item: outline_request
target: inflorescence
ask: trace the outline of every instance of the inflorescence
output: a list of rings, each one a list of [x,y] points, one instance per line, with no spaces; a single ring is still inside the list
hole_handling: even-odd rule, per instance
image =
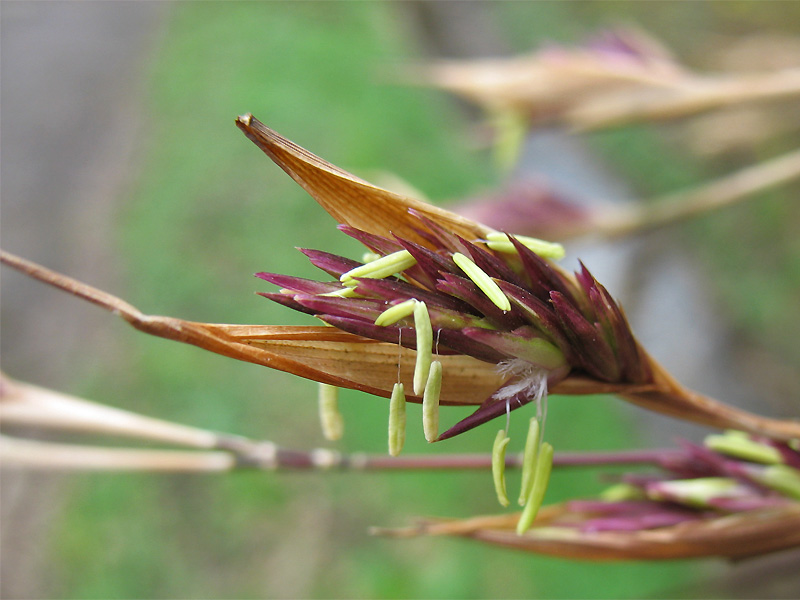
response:
[[[338,229],[364,244],[371,252],[364,263],[316,250],[302,250],[312,263],[335,279],[327,282],[262,272],[256,276],[282,287],[280,292],[261,295],[299,311],[308,313],[337,328],[370,339],[397,344],[417,351],[412,394],[423,402],[423,423],[426,439],[430,442],[450,438],[531,402],[537,403],[536,444],[525,454],[531,454],[521,501],[543,494],[542,480],[546,483],[552,461],[552,447],[539,440],[548,387],[574,373],[602,382],[639,383],[649,379],[648,366],[620,308],[584,266],[572,277],[550,261],[565,256],[562,245],[498,232],[487,235],[486,239],[468,240],[449,232],[425,216],[410,210],[419,223],[417,230],[426,245],[398,237],[387,238],[341,224]],[[461,354],[496,365],[506,381],[472,414],[443,433],[438,435],[438,396],[444,374],[436,355]],[[393,456],[401,451],[405,434],[405,390],[398,376],[390,401],[389,448]],[[502,471],[507,432],[501,430],[494,450],[496,490],[501,503],[508,504]],[[335,415],[321,410],[329,429],[341,432]],[[323,396],[330,411],[335,406],[329,394]]]

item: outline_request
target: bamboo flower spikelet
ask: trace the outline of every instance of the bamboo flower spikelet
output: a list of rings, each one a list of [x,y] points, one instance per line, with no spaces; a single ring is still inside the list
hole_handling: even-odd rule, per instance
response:
[[[572,500],[543,508],[536,519],[533,514],[539,507],[532,498],[520,519],[507,515],[458,520],[424,522],[412,531],[398,530],[386,532],[395,535],[457,535],[518,549],[586,560],[652,560],[712,556],[740,559],[794,547],[800,543],[800,455],[796,446],[729,430],[720,436],[708,436],[703,445],[681,442],[681,449],[666,449],[593,457],[595,464],[637,464],[654,466],[657,471],[626,473],[598,498]],[[545,443],[540,450],[551,458],[537,461],[537,471],[549,472],[553,450]],[[531,495],[541,493],[535,484]]]
[[[606,559],[752,555],[800,544],[800,460],[798,452],[800,422],[760,417],[684,388],[651,357],[636,339],[620,306],[582,263],[574,274],[554,263],[565,255],[561,245],[500,231],[437,207],[370,185],[292,143],[247,114],[235,124],[337,220],[341,232],[363,244],[369,253],[360,261],[314,249],[300,250],[326,275],[319,280],[263,271],[256,276],[279,289],[259,292],[263,297],[322,321],[322,326],[226,325],[147,315],[120,299],[8,253],[2,253],[3,263],[110,311],[145,333],[190,344],[228,357],[288,372],[320,383],[319,412],[326,438],[336,440],[344,433],[336,390],[345,387],[388,399],[388,456],[381,465],[402,465],[407,402],[422,403],[422,427],[427,442],[439,442],[458,435],[531,404],[530,426],[520,461],[508,451],[508,425],[497,434],[490,462],[496,495],[503,506],[509,506],[504,470],[510,463],[523,468],[519,502],[524,511],[464,521],[430,522],[410,533],[461,535],[515,548],[577,558]],[[705,446],[685,445],[678,453],[634,454],[635,459],[660,467],[666,473],[655,477],[627,476],[602,499],[543,507],[551,470],[570,463],[543,440],[548,393],[568,395],[611,393],[626,401],[670,417],[735,431],[709,437]],[[441,411],[449,406],[476,406],[473,413],[440,432]],[[299,463],[332,468],[350,464],[335,452],[325,450]],[[614,464],[614,457],[599,456],[583,464]],[[271,444],[268,465],[277,466],[279,454]],[[782,527],[787,535],[775,540]]]

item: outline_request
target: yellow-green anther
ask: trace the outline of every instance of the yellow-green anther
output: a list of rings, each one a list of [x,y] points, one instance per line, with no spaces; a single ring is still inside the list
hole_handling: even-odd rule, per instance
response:
[[[492,471],[494,486],[498,501],[503,507],[507,507],[510,502],[506,491],[505,468],[505,464],[506,448],[510,440],[507,436],[505,430],[501,429],[498,432],[493,444],[492,457]]]
[[[423,417],[423,428],[425,437],[428,442],[434,442],[438,436],[439,420],[439,400],[441,391],[442,375],[442,364],[438,361],[433,361],[430,366],[430,371],[423,395],[422,411]]]
[[[424,302],[416,302],[413,309],[415,326],[416,340],[416,359],[413,384],[414,395],[419,395],[423,393],[428,379],[432,359],[433,337],[432,328],[428,311]]]
[[[534,476],[534,481],[530,495],[517,525],[517,534],[521,535],[527,531],[533,523],[540,509],[547,489],[552,468],[553,458],[553,448],[551,444],[545,442],[541,446],[537,460]]]
[[[451,256],[456,264],[478,287],[497,307],[504,311],[511,310],[510,301],[492,279],[470,259],[461,253],[455,253]]]
[[[391,396],[390,403],[388,434],[388,442],[389,454],[392,456],[398,456],[403,447],[405,439],[406,419],[406,402],[403,384],[398,382],[394,384]]]
[[[364,263],[368,263],[372,262],[381,258],[381,255],[373,252],[364,252],[362,256],[362,262]]]
[[[410,299],[392,306],[381,313],[375,320],[375,325],[382,326],[392,325],[400,320],[413,314],[417,301],[413,299]]]
[[[528,119],[522,111],[507,108],[495,111],[492,119],[496,133],[493,155],[498,165],[503,171],[508,171],[517,163],[528,129]]]
[[[565,248],[560,244],[526,236],[514,236],[518,241],[536,254],[545,258],[559,260],[565,256]],[[486,245],[491,249],[498,252],[507,253],[516,253],[516,248],[505,233],[497,232],[492,232],[486,236]]]
[[[534,482],[534,474],[536,466],[539,444],[540,424],[536,418],[531,418],[523,455],[522,472],[521,489],[518,501],[519,506],[524,506],[527,501]]]
[[[319,413],[322,431],[326,439],[333,441],[341,439],[343,432],[344,425],[342,416],[338,408],[338,387],[327,384],[320,383],[318,393]]]
[[[766,464],[778,464],[784,462],[777,448],[756,442],[739,432],[727,432],[722,435],[708,435],[704,441],[705,446],[715,451],[741,459]]]
[[[360,297],[358,293],[354,290],[355,286],[351,287],[344,287],[340,289],[332,291],[327,293],[321,294],[321,296],[330,297],[340,297],[349,298]]]
[[[350,270],[340,276],[340,280],[347,285],[347,282],[357,277],[363,277],[381,279],[401,272],[415,265],[417,260],[406,250],[401,250]]]
[[[762,474],[757,477],[759,481],[783,494],[795,499],[800,500],[800,471],[787,465],[780,465],[769,466],[765,468]]]
[[[709,506],[709,501],[714,498],[738,496],[742,491],[742,487],[735,479],[723,477],[707,477],[690,479],[664,481],[652,486],[648,490],[648,497],[657,500],[675,501],[692,506],[703,508]]]
[[[607,488],[600,493],[600,499],[609,502],[616,502],[628,500],[635,500],[644,499],[645,497],[644,493],[641,488],[627,483],[620,483]]]

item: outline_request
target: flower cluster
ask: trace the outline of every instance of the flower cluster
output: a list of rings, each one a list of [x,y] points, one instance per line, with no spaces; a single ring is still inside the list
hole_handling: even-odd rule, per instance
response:
[[[336,279],[325,282],[263,272],[257,276],[282,287],[281,291],[261,294],[293,309],[314,315],[331,326],[356,335],[417,350],[417,354],[465,355],[497,366],[505,381],[474,413],[438,437],[444,440],[544,396],[548,387],[575,373],[602,382],[644,383],[651,374],[620,307],[584,266],[573,278],[548,259],[563,257],[561,245],[494,232],[481,239],[469,240],[449,232],[425,216],[411,211],[425,245],[397,236],[391,238],[370,233],[345,224],[339,229],[361,242],[371,251],[370,261],[362,263],[317,250],[303,250],[313,264]],[[433,335],[420,347],[419,315],[415,316],[415,305],[425,306]],[[414,384],[414,395],[421,396],[427,376]]]
[[[589,455],[594,464],[634,463],[658,466],[659,472],[626,474],[597,499],[572,500],[542,509],[530,530],[521,537],[515,520],[506,517],[480,517],[462,521],[428,522],[417,528],[416,533],[466,536],[505,546],[575,558],[600,560],[684,558],[698,556],[747,557],[792,547],[800,541],[800,446],[734,431],[722,434],[708,436],[702,445],[682,441],[681,448],[630,452],[620,456]],[[556,458],[556,465],[589,464],[589,456]]]

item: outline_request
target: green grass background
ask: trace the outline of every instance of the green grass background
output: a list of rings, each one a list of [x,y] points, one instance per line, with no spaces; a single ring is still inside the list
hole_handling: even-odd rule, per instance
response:
[[[214,322],[301,324],[309,320],[253,294],[267,288],[250,275],[262,269],[314,277],[315,271],[294,248],[311,247],[358,256],[360,249],[335,231],[334,222],[234,127],[235,116],[247,111],[309,150],[357,174],[390,169],[436,200],[461,197],[499,180],[486,155],[471,148],[466,119],[455,102],[435,92],[389,85],[396,64],[422,57],[402,4],[362,2],[254,3],[179,3],[170,7],[167,26],[148,71],[147,122],[140,174],[118,222],[118,248],[128,285],[124,297],[146,312]],[[521,554],[455,539],[387,540],[366,535],[370,525],[405,525],[413,515],[465,516],[498,512],[489,474],[319,474],[241,473],[215,476],[89,475],[71,478],[69,501],[52,542],[52,594],[64,598],[247,598],[251,597],[454,598],[632,598],[682,595],[705,566],[701,563],[637,564],[585,564]],[[89,398],[114,387],[117,405],[183,423],[273,440],[288,447],[309,448],[324,444],[317,425],[314,383],[126,331],[127,360],[85,383]],[[720,4],[692,4],[675,11],[668,4],[606,3],[496,3],[495,18],[514,48],[525,49],[545,37],[571,41],[613,17],[633,18],[679,47],[710,24],[742,23],[761,14],[732,3],[734,15],[722,14]],[[637,444],[628,412],[611,398],[551,400],[547,434],[558,450],[625,448]],[[594,141],[646,195],[669,190],[707,174],[649,132],[626,131],[595,137]],[[340,450],[384,452],[386,443],[386,402],[348,391],[341,396],[347,431]],[[423,442],[417,406],[410,407],[407,452],[487,451],[495,431],[491,426],[431,449]],[[592,473],[556,473],[547,502],[594,493],[602,488]],[[769,323],[771,312],[755,303],[741,310],[740,321]],[[688,235],[725,238],[729,233],[702,222]],[[748,217],[745,208],[724,222],[728,230],[737,230]],[[512,439],[524,436],[524,419],[512,419]],[[442,413],[446,424],[464,415],[455,410]],[[767,206],[780,216],[780,197]],[[734,278],[721,276],[722,285],[733,286]],[[648,152],[626,152],[637,145]]]

